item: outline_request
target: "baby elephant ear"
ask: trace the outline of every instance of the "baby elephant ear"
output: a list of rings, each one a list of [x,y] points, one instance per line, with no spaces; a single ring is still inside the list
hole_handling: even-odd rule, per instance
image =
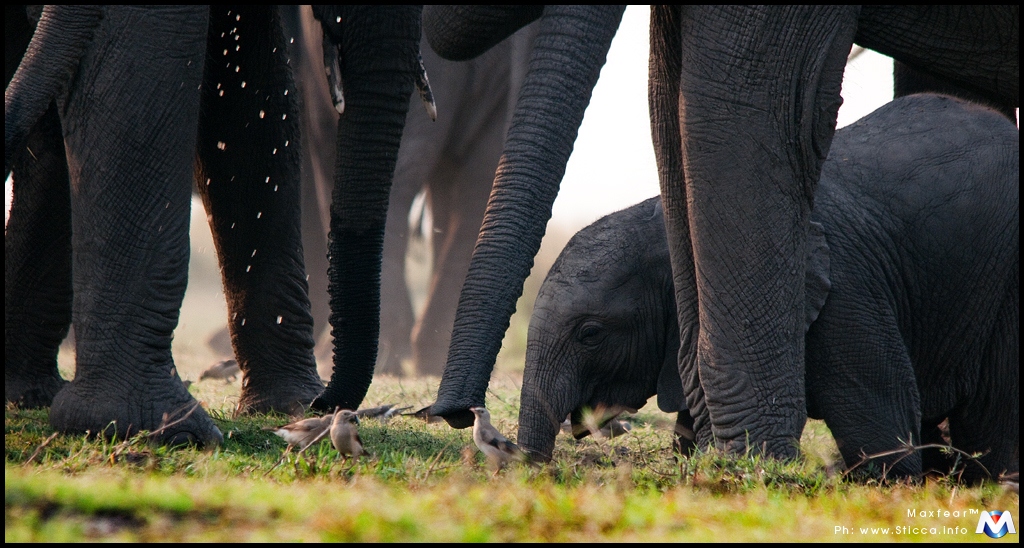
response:
[[[657,383],[657,402],[660,410],[667,413],[674,413],[687,410],[681,379],[678,367],[679,333],[676,322],[672,322],[666,334],[665,354],[663,360]]]
[[[830,275],[830,251],[826,241],[822,225],[811,220],[808,235],[808,248],[807,269],[805,281],[805,317],[804,334],[808,331],[810,326],[817,318],[826,300],[831,288]]]

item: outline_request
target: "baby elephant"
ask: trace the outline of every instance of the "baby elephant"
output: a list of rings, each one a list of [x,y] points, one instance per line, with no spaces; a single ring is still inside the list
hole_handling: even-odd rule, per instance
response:
[[[1017,127],[993,111],[944,96],[918,94],[893,101],[851,126],[837,131],[817,189],[810,231],[807,280],[806,387],[808,416],[825,419],[848,466],[903,445],[941,442],[938,425],[948,418],[948,434],[954,447],[983,456],[967,465],[964,478],[969,481],[1018,470],[1019,410],[1019,140]],[[654,198],[603,218],[576,234],[555,262],[539,292],[529,329],[519,433],[520,445],[536,458],[550,459],[559,424],[570,412],[575,418],[583,407],[640,407],[656,392],[661,410],[687,415],[676,354],[693,361],[697,348],[679,348],[680,332],[684,341],[697,341],[697,302],[682,304],[693,308],[678,317],[660,201]],[[885,455],[870,462],[875,474],[902,478],[949,467],[940,451]],[[700,391],[687,387],[689,405],[702,405]],[[692,318],[690,325],[677,326],[677,317]]]

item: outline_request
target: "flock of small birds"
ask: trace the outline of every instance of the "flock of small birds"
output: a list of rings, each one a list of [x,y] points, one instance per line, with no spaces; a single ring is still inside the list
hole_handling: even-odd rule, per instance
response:
[[[361,418],[372,418],[386,423],[396,416],[413,416],[429,423],[444,419],[429,414],[428,408],[412,413],[403,413],[408,407],[397,407],[395,403],[356,411],[338,408],[333,412],[320,417],[305,418],[285,425],[263,427],[281,437],[287,444],[285,455],[294,447],[301,452],[328,436],[333,446],[345,460],[369,454],[358,433]],[[484,455],[495,475],[513,460],[535,465],[517,445],[506,437],[491,424],[489,411],[485,407],[480,406],[469,409],[474,413],[473,439],[476,446]]]
[[[430,414],[429,406],[414,412],[405,413],[411,406],[398,407],[395,403],[357,410],[335,408],[334,412],[319,417],[305,418],[279,426],[266,426],[262,428],[282,438],[288,444],[281,460],[295,447],[300,453],[325,438],[329,438],[333,446],[345,460],[369,454],[358,434],[359,419],[373,418],[385,424],[397,416],[409,416],[433,423],[444,421],[442,417]],[[469,408],[474,414],[473,436],[474,442],[496,474],[513,460],[534,464],[516,444],[507,438],[491,424],[489,411],[483,406]],[[228,383],[233,382],[241,372],[236,360],[228,359],[216,363],[201,374],[199,380],[220,379]],[[628,433],[629,423],[612,418],[600,431],[606,438]],[[563,425],[563,430],[569,431],[568,418]],[[187,389],[192,381],[184,381]]]

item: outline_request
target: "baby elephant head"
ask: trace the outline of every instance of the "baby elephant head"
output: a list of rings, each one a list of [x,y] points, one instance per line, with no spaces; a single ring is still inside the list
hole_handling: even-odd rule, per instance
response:
[[[641,408],[653,394],[659,393],[659,406],[668,413],[686,409],[682,402],[682,387],[676,364],[679,340],[671,270],[660,202],[656,197],[608,216],[581,230],[567,244],[549,272],[539,292],[529,327],[525,369],[521,398],[519,443],[535,460],[550,461],[559,426],[570,413],[577,437],[584,437],[588,431],[580,427],[585,409],[602,410],[598,421],[611,419],[616,411]]]

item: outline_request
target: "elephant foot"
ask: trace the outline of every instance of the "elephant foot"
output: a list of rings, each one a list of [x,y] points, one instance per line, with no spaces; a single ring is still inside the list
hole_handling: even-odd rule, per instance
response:
[[[50,425],[57,431],[76,434],[91,433],[123,439],[144,430],[151,432],[152,439],[160,444],[174,446],[188,444],[203,446],[217,446],[223,441],[223,436],[207,413],[191,395],[176,374],[158,378],[138,379],[117,378],[115,382],[99,382],[95,379],[77,379],[69,383],[54,398],[50,414]]]
[[[277,412],[295,416],[302,416],[316,397],[324,391],[324,386],[315,369],[311,368],[294,371],[285,376],[278,375],[274,378],[261,378],[249,372],[243,378],[242,389],[239,402],[235,412],[236,416]]]
[[[55,365],[46,369],[48,373],[40,375],[36,374],[28,376],[16,375],[10,372],[11,366],[5,372],[5,402],[13,403],[22,408],[38,408],[49,407],[52,403],[56,394],[69,383],[60,376]]]

